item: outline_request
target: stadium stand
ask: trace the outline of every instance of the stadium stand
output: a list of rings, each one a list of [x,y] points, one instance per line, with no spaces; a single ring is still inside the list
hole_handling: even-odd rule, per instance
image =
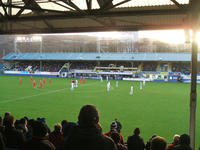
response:
[[[116,79],[121,80],[123,79],[128,80],[136,78],[145,78],[151,81],[178,81],[179,75],[184,81],[188,82],[190,79],[190,67],[191,53],[187,52],[183,52],[177,53],[173,52],[167,53],[168,52],[163,53],[132,52],[120,52],[116,53],[112,52],[101,53],[89,52],[53,52],[37,53],[39,52],[23,53],[20,52],[16,53],[10,53],[3,57],[5,74],[25,75],[29,75],[63,77],[72,77],[79,78],[84,77],[91,78],[100,79],[100,77],[106,78],[107,75],[111,79]]]
[[[187,52],[183,53],[152,53],[138,52],[136,53],[41,53],[10,53],[2,58],[4,61],[13,60],[56,60],[56,61],[60,60],[64,61],[69,60],[73,60],[80,61],[78,60],[91,61],[190,61],[191,59],[191,53]],[[197,57],[200,58],[200,55]]]

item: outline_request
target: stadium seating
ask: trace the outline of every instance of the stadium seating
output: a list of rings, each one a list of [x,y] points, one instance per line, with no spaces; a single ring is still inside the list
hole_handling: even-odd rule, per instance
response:
[[[88,60],[93,61],[91,60],[96,60],[113,61],[111,60],[118,61],[116,60],[125,61],[190,61],[191,59],[191,53],[149,53],[142,52],[138,53],[10,53],[2,58],[4,59],[2,60]]]

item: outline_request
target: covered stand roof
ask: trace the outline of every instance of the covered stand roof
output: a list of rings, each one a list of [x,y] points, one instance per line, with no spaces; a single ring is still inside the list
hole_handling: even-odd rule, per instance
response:
[[[196,10],[200,10],[198,4],[198,0],[0,0],[0,34],[13,34],[17,33],[21,34],[36,33],[52,33],[75,32],[102,31],[118,31],[160,29],[184,29],[190,28],[193,22],[190,19],[190,9],[195,10],[193,6],[197,7]]]

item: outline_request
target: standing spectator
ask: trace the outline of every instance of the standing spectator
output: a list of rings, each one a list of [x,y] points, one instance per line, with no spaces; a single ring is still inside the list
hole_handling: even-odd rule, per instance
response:
[[[115,122],[117,123],[117,129],[118,133],[120,133],[122,128],[122,126],[120,122],[119,122],[117,118],[115,118]]]
[[[189,135],[185,134],[183,134],[180,136],[179,143],[179,144],[175,146],[174,145],[174,150],[192,150],[192,148],[190,146],[190,139]]]
[[[113,132],[117,132],[117,123],[114,121],[113,121],[110,126],[110,131],[109,131],[103,134],[109,137],[111,137],[111,133]],[[121,133],[119,133],[120,137],[120,143],[124,145],[125,144],[124,139]]]
[[[15,148],[20,149],[24,143],[25,139],[23,133],[17,130],[14,126],[14,117],[12,115],[8,115],[10,116],[5,117],[4,121],[5,127],[4,134],[3,132],[5,139],[6,139],[5,144],[7,148]]]
[[[128,150],[144,150],[145,146],[143,139],[139,136],[140,132],[140,129],[139,128],[135,128],[134,133],[133,135],[128,137],[127,143],[128,147]]]
[[[163,137],[157,136],[153,138],[151,142],[151,150],[165,150],[166,149],[166,145],[167,145],[166,141]]]
[[[118,150],[128,150],[126,146],[120,143],[120,134],[117,132],[112,132],[111,135],[111,137],[114,141],[117,146]]]
[[[173,150],[173,147],[178,144],[179,144],[179,141],[180,135],[175,134],[173,138],[173,140],[172,144],[168,145],[167,149],[165,150]]]
[[[29,140],[25,142],[24,146],[23,146],[22,150],[55,150],[55,148],[53,144],[49,141],[47,140],[48,138],[48,130],[47,125],[40,121],[34,121],[33,125],[32,126],[32,139]]]
[[[53,143],[55,147],[58,147],[61,143],[64,138],[62,132],[62,126],[60,124],[56,124],[55,126],[54,124],[54,131],[49,134],[49,141]]]
[[[98,111],[94,105],[86,105],[81,108],[78,118],[78,126],[74,128],[73,133],[66,138],[59,149],[60,150],[117,150],[117,148],[113,140],[108,137],[103,135],[102,132],[102,130],[99,124],[99,115]]]

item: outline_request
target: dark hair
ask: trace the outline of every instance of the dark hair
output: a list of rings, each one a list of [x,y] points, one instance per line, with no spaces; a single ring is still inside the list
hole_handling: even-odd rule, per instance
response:
[[[48,132],[48,130],[47,125],[42,122],[37,120],[38,121],[34,121],[32,126],[33,136],[40,137],[45,137],[45,136]]]
[[[13,125],[14,121],[14,116],[13,115],[9,115],[4,118],[4,122],[3,122],[6,128],[7,127],[11,127]]]
[[[190,139],[189,135],[185,134],[182,134],[180,137],[179,142],[180,144],[184,144],[189,145],[190,143]]]
[[[3,124],[3,120],[1,116],[0,117],[0,126],[4,125]]]
[[[62,127],[64,127],[64,125],[65,125],[69,122],[66,120],[62,120],[61,123]]]
[[[86,105],[82,107],[79,114],[78,118],[78,122],[80,126],[93,126],[98,123],[99,119],[99,114],[97,108],[93,105]]]
[[[55,124],[54,126],[54,130],[57,131],[61,131],[62,130],[62,126],[59,124]]]
[[[135,128],[134,131],[134,132],[135,135],[139,135],[140,133],[140,129],[139,128]]]
[[[151,142],[151,150],[165,150],[167,144],[165,139],[163,137],[157,136],[153,138]]]
[[[25,124],[27,120],[25,118],[21,118],[20,121],[21,124]]]
[[[4,118],[10,115],[10,112],[5,112],[4,117]]]
[[[118,132],[112,132],[111,135],[112,140],[113,139],[116,144],[120,142],[120,136]]]

